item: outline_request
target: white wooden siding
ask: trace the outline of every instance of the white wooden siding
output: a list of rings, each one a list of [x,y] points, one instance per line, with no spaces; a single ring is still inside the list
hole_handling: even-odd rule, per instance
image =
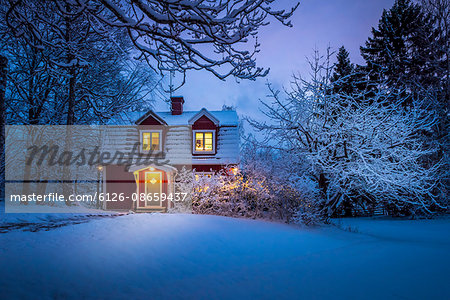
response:
[[[239,128],[236,126],[219,127],[217,139],[217,153],[214,155],[192,156],[192,131],[190,126],[169,126],[165,137],[164,146],[164,151],[166,154],[166,158],[171,165],[192,164],[237,164],[239,161]],[[137,126],[115,126],[108,128],[105,132],[103,150],[112,152],[117,151],[128,153],[131,151],[134,144],[139,142],[139,134]]]

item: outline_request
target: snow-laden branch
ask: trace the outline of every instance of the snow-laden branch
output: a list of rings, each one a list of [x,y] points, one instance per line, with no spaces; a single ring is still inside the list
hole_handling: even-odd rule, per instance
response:
[[[438,123],[437,114],[426,105],[432,101],[424,96],[407,107],[402,106],[403,101],[401,92],[397,93],[390,90],[381,90],[368,96],[365,91],[358,91],[351,94],[341,94],[333,92],[333,87],[329,80],[329,66],[320,61],[320,56],[316,55],[310,63],[312,70],[311,81],[295,77],[290,90],[283,95],[269,85],[270,99],[262,102],[263,112],[271,121],[265,122],[249,121],[256,129],[266,134],[266,141],[270,140],[273,148],[285,153],[292,164],[299,166],[305,165],[285,176],[289,177],[293,174],[308,175],[316,179],[323,195],[325,209],[330,215],[345,202],[364,203],[364,207],[381,205],[385,208],[397,212],[404,211],[429,213],[438,209],[445,209],[446,205],[442,200],[445,196],[445,187],[440,173],[444,168],[444,161],[431,159],[439,149],[438,145],[426,141],[424,135],[431,134]]]
[[[85,63],[78,54],[80,45],[65,43],[65,25],[58,18],[65,20],[79,19],[83,25],[107,38],[118,29],[125,30],[137,51],[140,58],[146,60],[152,67],[161,71],[177,71],[184,74],[189,70],[207,70],[222,80],[231,75],[241,79],[253,79],[267,74],[269,70],[256,66],[255,55],[260,51],[257,36],[261,28],[269,25],[269,19],[273,18],[287,26],[291,26],[290,19],[298,4],[288,10],[277,10],[272,7],[276,4],[274,0],[224,0],[218,1],[196,0],[82,0],[61,2],[56,0],[48,1],[47,7],[52,7],[52,17],[42,13],[40,4],[30,0],[9,0],[10,5],[7,15],[8,26],[19,36],[27,36],[30,44],[39,49],[49,48],[72,49],[73,59],[69,61],[53,61],[61,67],[79,66]],[[42,30],[43,26],[51,26],[55,33],[50,37],[46,36]],[[36,17],[40,22],[35,22]]]

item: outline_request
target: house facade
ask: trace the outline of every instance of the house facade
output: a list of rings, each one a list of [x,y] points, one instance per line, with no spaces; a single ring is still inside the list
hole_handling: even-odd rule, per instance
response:
[[[183,167],[193,172],[198,176],[207,176],[222,170],[229,172],[239,164],[239,119],[235,110],[229,109],[218,111],[210,111],[204,108],[199,111],[183,111],[184,97],[171,97],[171,110],[167,112],[160,112],[150,111],[143,113],[136,112],[124,114],[114,122],[104,139],[103,149],[113,152],[129,153],[129,163],[125,165],[121,164],[111,164],[99,166],[102,172],[102,178],[103,208],[107,210],[133,210],[138,212],[159,211],[166,211],[172,204],[172,199],[182,197],[173,189],[177,174]]]

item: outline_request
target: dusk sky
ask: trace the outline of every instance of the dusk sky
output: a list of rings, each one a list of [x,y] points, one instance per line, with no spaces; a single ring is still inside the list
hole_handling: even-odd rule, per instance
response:
[[[269,67],[270,71],[268,75],[255,81],[243,80],[238,84],[234,78],[230,77],[222,81],[205,71],[193,71],[188,73],[187,83],[174,94],[185,96],[185,110],[197,110],[204,107],[210,110],[220,110],[223,104],[234,105],[240,116],[247,115],[259,119],[262,115],[258,112],[259,100],[267,96],[267,89],[265,84],[268,80],[278,88],[289,85],[292,74],[307,74],[308,68],[305,58],[311,55],[315,47],[323,53],[329,44],[335,50],[344,45],[350,53],[352,62],[357,63],[363,63],[359,48],[366,40],[370,34],[372,27],[376,27],[383,10],[390,8],[395,0],[326,0],[322,1],[308,0],[303,0],[291,19],[293,27],[289,28],[272,19],[270,25],[260,29],[259,40],[261,46],[256,61],[258,66]],[[298,1],[283,0],[277,7],[290,7]],[[155,104],[157,110],[168,110],[167,105],[161,101]]]

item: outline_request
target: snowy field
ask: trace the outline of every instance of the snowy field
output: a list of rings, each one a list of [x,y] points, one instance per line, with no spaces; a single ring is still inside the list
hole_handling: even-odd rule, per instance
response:
[[[61,227],[47,231],[34,232],[15,230],[0,234],[0,299],[179,299],[183,298],[192,299],[450,299],[450,218],[429,221],[353,219],[337,221],[338,225],[313,228],[303,228],[268,222],[199,215],[136,214],[110,218],[98,218],[86,223]]]

